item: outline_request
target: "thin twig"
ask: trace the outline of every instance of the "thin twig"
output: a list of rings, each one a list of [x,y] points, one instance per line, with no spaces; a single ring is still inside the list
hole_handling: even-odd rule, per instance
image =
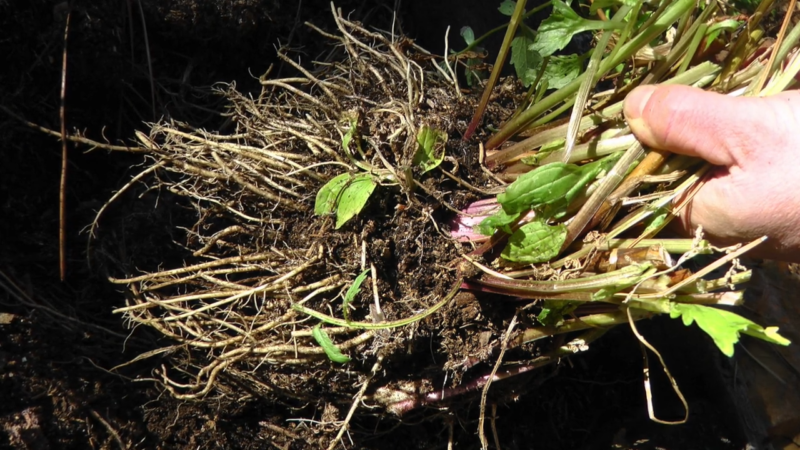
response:
[[[511,320],[502,341],[501,349],[492,371],[487,380],[483,388],[481,396],[480,409],[479,424],[478,426],[479,436],[483,450],[488,449],[488,442],[485,435],[484,425],[485,421],[485,409],[488,392],[493,381],[501,364],[511,336],[517,323],[517,313]]]
[[[64,33],[64,43],[62,59],[62,71],[60,101],[60,135],[62,143],[61,168],[59,196],[59,262],[60,278],[62,282],[65,281],[66,275],[66,195],[67,171],[68,164],[67,153],[65,103],[67,65],[67,55],[68,33],[71,14],[71,8],[67,12]]]

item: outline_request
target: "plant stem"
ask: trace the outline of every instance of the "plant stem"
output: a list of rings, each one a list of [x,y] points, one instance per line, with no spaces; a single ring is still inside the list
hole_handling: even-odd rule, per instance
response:
[[[617,54],[602,61],[599,68],[599,72],[605,72],[631,57],[640,49],[665,31],[670,25],[681,17],[694,4],[694,0],[675,0],[656,21],[628,43],[624,45]],[[510,121],[489,139],[486,144],[486,149],[493,149],[497,147],[543,113],[574,94],[578,89],[583,81],[585,74],[582,74],[567,85],[543,99],[529,109]]]
[[[517,0],[515,9],[509,24],[501,47],[490,76],[487,82],[479,104],[471,121],[464,135],[463,140],[467,140],[473,135],[479,124],[489,100],[492,91],[498,80],[516,32],[517,28],[521,22],[527,0]]]

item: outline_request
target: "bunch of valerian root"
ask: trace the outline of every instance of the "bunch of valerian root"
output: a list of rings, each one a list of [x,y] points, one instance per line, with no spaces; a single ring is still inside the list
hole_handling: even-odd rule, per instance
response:
[[[535,32],[520,25],[526,1],[518,0],[505,37],[522,84],[530,87],[483,146],[454,145],[453,135],[472,137],[487,106],[502,111],[492,90],[506,53],[502,50],[471,125],[457,119],[462,102],[456,74],[466,64],[460,51],[439,60],[419,51],[411,58],[410,42],[367,30],[335,13],[338,35],[318,31],[344,49],[344,58],[317,64],[312,71],[282,55],[299,75],[281,79],[262,78],[263,91],[254,98],[229,89],[231,131],[213,133],[177,123],[159,123],[139,141],[154,163],[134,180],[152,179],[157,187],[191,201],[198,220],[186,230],[190,257],[177,267],[114,279],[134,292],[128,305],[117,310],[133,323],[150,326],[174,343],[152,354],[176,353],[175,364],[157,374],[167,389],[180,398],[199,398],[213,391],[232,395],[238,386],[297,405],[319,402],[352,404],[346,418],[321,425],[338,431],[334,446],[361,402],[401,415],[427,405],[441,406],[462,394],[482,390],[481,412],[491,383],[558,361],[562,356],[582,351],[613,326],[664,314],[704,328],[727,355],[742,333],[784,345],[788,343],[774,328],[764,328],[720,306],[738,305],[743,299],[739,286],[751,277],[738,258],[762,241],[716,249],[705,240],[700,229],[692,239],[668,239],[659,234],[702,184],[709,168],[701,161],[641,147],[621,120],[621,103],[630,88],[639,84],[680,83],[737,95],[769,94],[791,86],[800,67],[797,46],[800,26],[764,45],[759,21],[769,1],[742,24],[711,3],[684,0],[656,2],[597,2],[591,10],[599,19],[585,19],[560,0],[552,0],[553,13]],[[412,352],[414,339],[435,329],[446,346],[459,341],[442,369],[453,375],[445,387],[434,389],[432,376],[393,378],[381,370],[387,359]],[[578,31],[597,30],[595,50],[573,58],[556,55]],[[471,299],[490,296],[514,301],[519,308],[505,315],[488,311],[466,314]],[[513,366],[502,366],[506,350],[568,333]],[[494,363],[494,370],[471,373],[482,361]],[[695,270],[686,269],[686,261],[706,261]],[[486,333],[468,332],[479,324]]]

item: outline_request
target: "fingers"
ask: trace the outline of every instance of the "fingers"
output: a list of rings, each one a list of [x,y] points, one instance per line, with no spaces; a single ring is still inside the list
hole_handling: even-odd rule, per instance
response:
[[[775,126],[774,122],[770,123],[771,110],[766,99],[748,98],[735,98],[690,87],[676,86],[642,86],[632,91],[627,97],[624,104],[624,112],[633,133],[645,144],[652,147],[703,158],[713,164],[728,166],[739,164],[744,156],[743,149],[749,148],[748,143],[742,140],[752,139],[753,128],[763,131]],[[743,130],[743,124],[747,124],[749,129]]]

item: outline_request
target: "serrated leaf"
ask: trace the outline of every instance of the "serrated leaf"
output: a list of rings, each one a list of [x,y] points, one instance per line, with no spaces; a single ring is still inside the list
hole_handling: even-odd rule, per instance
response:
[[[366,278],[370,271],[370,269],[367,269],[359,275],[356,278],[353,283],[348,289],[344,297],[343,304],[343,308],[345,320],[349,321],[349,305],[353,300],[358,293],[362,284]]]
[[[467,26],[465,26],[460,29],[460,34],[468,46],[472,44],[475,41],[474,32],[471,27]]]
[[[542,62],[542,58],[539,53],[531,48],[534,39],[525,34],[513,38],[511,45],[511,63],[515,69],[517,77],[526,88],[536,81],[537,75],[537,71]]]
[[[336,210],[337,218],[335,228],[338,229],[362,210],[366,204],[377,183],[370,174],[359,174],[352,177],[349,183],[344,186],[338,199]]]
[[[349,362],[350,358],[341,353],[340,349],[335,345],[326,332],[322,329],[320,325],[316,325],[312,330],[312,335],[315,340],[323,349],[330,360],[334,362],[343,364]]]
[[[582,166],[557,162],[544,165],[524,174],[507,187],[505,192],[499,194],[497,198],[503,209],[509,215],[532,209],[542,213],[541,218],[551,217],[564,210],[575,197],[594,179],[603,171],[607,171],[620,157],[622,153],[616,153],[594,162]]]
[[[539,219],[522,226],[510,236],[508,243],[501,254],[504,259],[515,262],[534,264],[547,261],[558,255],[562,246],[566,240],[567,232],[566,226],[560,224],[552,226]]]
[[[512,0],[503,0],[497,10],[502,14],[508,16],[512,16],[516,7],[516,2]]]
[[[551,55],[567,46],[575,34],[591,30],[607,30],[621,27],[622,24],[609,21],[590,20],[582,18],[569,6],[561,0],[552,0],[553,10],[550,16],[541,23],[533,47],[543,57]]]
[[[475,227],[476,231],[481,234],[487,236],[493,235],[497,229],[503,230],[505,232],[511,234],[512,232],[509,225],[519,218],[520,213],[508,214],[501,208],[499,211],[492,215],[487,217]]]
[[[352,175],[348,173],[344,173],[335,177],[328,182],[318,191],[315,202],[315,208],[314,210],[316,215],[326,215],[335,212],[339,197],[343,188],[345,187],[352,177]]]
[[[418,133],[417,137],[418,147],[416,152],[413,158],[412,163],[421,167],[424,173],[434,169],[440,165],[444,159],[445,154],[444,147],[447,137],[445,133],[427,126],[423,126]]]
[[[570,83],[582,73],[583,69],[583,59],[577,54],[560,56],[551,56],[542,76],[542,79],[547,81],[548,89],[560,89]]]
[[[672,303],[670,310],[670,318],[681,317],[684,325],[689,326],[694,322],[711,337],[719,349],[727,356],[732,356],[734,352],[734,344],[738,342],[740,333],[744,333],[769,342],[781,345],[789,345],[790,341],[778,334],[778,327],[764,328],[743,317],[731,312],[708,306],[692,304]]]

